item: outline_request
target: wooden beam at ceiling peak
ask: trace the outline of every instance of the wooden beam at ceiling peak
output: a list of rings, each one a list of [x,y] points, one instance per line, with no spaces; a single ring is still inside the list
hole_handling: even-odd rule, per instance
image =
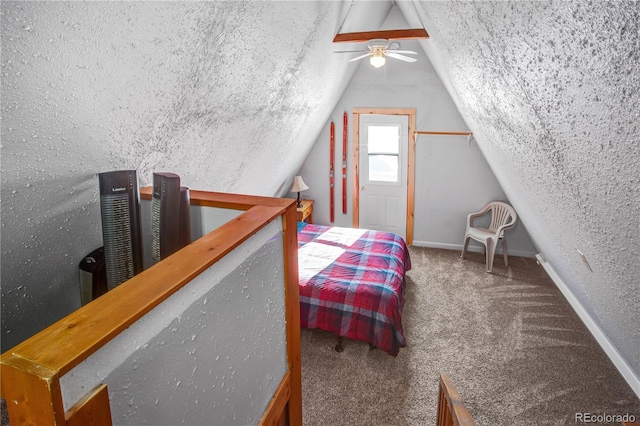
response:
[[[362,32],[342,33],[336,34],[333,40],[334,43],[343,42],[365,42],[374,39],[390,39],[397,40],[420,39],[426,39],[430,37],[424,28],[415,28],[413,29],[383,30]]]

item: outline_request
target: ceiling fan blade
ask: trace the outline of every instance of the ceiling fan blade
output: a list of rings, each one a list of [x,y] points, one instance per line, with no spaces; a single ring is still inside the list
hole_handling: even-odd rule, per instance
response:
[[[370,52],[370,50],[357,50],[353,51],[333,51],[333,53],[361,53]]]
[[[390,52],[404,54],[418,54],[417,52],[409,50],[404,50],[392,49],[387,50]]]
[[[386,55],[387,56],[397,59],[407,62],[413,62],[417,61],[417,59],[392,52],[387,52]]]
[[[365,54],[351,59],[347,62],[352,62],[372,55],[372,52],[369,52]]]

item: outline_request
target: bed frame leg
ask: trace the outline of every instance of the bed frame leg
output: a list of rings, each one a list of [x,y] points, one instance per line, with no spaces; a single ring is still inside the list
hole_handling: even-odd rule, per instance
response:
[[[377,347],[375,345],[369,344],[369,350],[372,351],[376,349]]]
[[[342,339],[343,339],[342,336],[338,336],[338,341],[335,347],[335,351],[341,353],[339,352],[343,352]]]

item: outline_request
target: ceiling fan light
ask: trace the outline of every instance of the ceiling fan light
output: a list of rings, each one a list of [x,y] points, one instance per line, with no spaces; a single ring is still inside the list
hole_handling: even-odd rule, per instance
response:
[[[370,63],[373,67],[378,68],[384,66],[386,62],[386,58],[381,54],[375,54],[370,57]]]

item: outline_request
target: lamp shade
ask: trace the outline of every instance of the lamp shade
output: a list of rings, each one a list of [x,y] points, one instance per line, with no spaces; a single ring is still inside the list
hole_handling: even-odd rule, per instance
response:
[[[308,189],[310,188],[306,185],[301,176],[295,176],[291,192],[298,192],[303,191]]]
[[[374,53],[370,58],[370,64],[376,68],[379,68],[385,65],[386,61],[386,59],[382,53]]]

